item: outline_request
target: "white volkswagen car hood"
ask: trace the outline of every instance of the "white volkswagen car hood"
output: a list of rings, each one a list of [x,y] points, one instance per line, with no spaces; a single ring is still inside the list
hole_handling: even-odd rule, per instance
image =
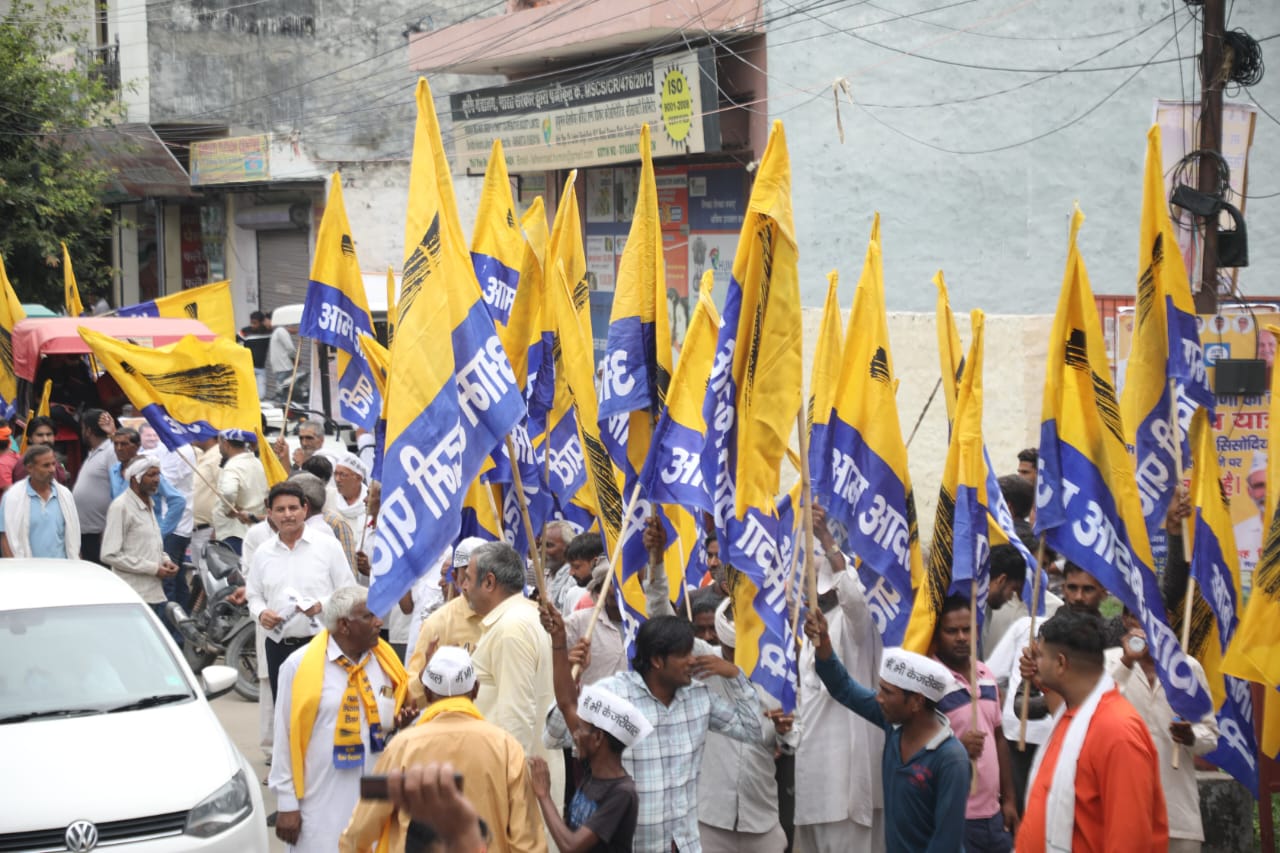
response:
[[[0,802],[4,803],[0,832],[62,828],[79,818],[99,823],[189,810],[228,782],[241,766],[236,751],[206,703],[197,699],[142,710],[0,725],[0,755],[4,756],[5,773],[0,773]]]

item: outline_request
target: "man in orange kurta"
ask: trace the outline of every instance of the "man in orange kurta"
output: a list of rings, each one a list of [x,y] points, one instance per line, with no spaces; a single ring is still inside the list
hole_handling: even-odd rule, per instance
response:
[[[1016,853],[1043,853],[1048,850],[1069,849],[1078,853],[1128,853],[1165,851],[1168,847],[1168,825],[1156,750],[1142,718],[1116,688],[1104,669],[1104,625],[1098,615],[1064,607],[1043,625],[1038,641],[1023,653],[1021,675],[1062,696],[1066,704],[1059,710],[1052,735],[1038,756],[1029,788],[1025,813],[1016,840]]]

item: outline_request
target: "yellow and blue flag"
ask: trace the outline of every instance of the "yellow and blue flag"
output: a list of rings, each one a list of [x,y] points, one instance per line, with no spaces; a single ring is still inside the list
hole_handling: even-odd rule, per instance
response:
[[[650,126],[644,124],[640,136],[641,165],[636,202],[629,233],[620,262],[599,387],[598,424],[602,441],[615,467],[622,472],[623,494],[629,495],[651,447],[654,423],[664,404],[671,376],[671,343],[667,311],[664,250],[656,184],[650,150]],[[629,527],[620,549],[619,588],[624,594],[631,578],[640,576],[649,560],[642,539],[643,527]],[[641,486],[638,504],[646,516],[657,515],[668,530],[668,541],[676,539],[676,531]]]
[[[382,405],[372,432],[374,436],[374,457],[370,478],[375,481],[382,482],[382,464],[385,445],[386,428],[387,396],[390,371],[390,351],[370,335],[361,333],[359,337],[359,342],[362,352],[370,367],[372,377],[380,395]],[[391,314],[389,310],[388,317],[388,329],[391,330]]]
[[[990,550],[986,459],[982,434],[984,314],[975,309],[971,314],[972,338],[954,408],[955,413],[936,512],[932,546],[922,582],[915,590],[912,613],[903,647],[927,655],[945,598],[952,594],[971,599],[980,619],[985,604],[990,568]]]
[[[721,324],[721,320],[711,296],[715,271],[707,269],[702,278],[699,294],[673,374],[663,410],[659,418],[645,463],[640,476],[644,488],[655,502],[683,506],[700,513],[713,511],[714,458],[704,459],[703,451],[707,440],[707,425],[703,411]]]
[[[403,278],[390,369],[382,499],[373,551],[370,609],[385,613],[457,536],[466,491],[492,451],[526,412],[508,359],[484,303],[461,233],[452,186],[429,86],[420,78],[416,93],[418,113],[410,175]]]
[[[225,280],[183,290],[180,292],[138,304],[121,307],[117,312],[118,316],[133,317],[161,317],[199,320],[216,334],[230,340],[236,340],[236,328],[234,310],[229,281]]]
[[[794,708],[796,687],[795,644],[786,608],[787,575],[791,565],[781,555],[782,528],[777,504],[782,460],[802,406],[801,320],[798,277],[798,255],[791,202],[791,172],[783,125],[775,121],[758,169],[735,254],[708,395],[711,408],[703,407],[709,428],[707,445],[715,450],[716,514],[731,565],[740,573],[733,592],[738,665],[787,710]]]
[[[990,542],[992,546],[1010,544],[1021,556],[1027,569],[1022,596],[1030,612],[1043,615],[1045,611],[1045,592],[1048,586],[1047,576],[1018,534],[1010,511],[1005,500],[988,451],[984,444],[983,453],[984,457]],[[950,307],[948,293],[942,271],[938,270],[932,281],[939,291],[936,306],[936,320],[940,359],[941,383],[947,408],[949,428],[954,422],[956,402],[965,364],[959,336]],[[1034,579],[1036,570],[1042,572],[1038,601],[1033,601],[1035,590]]]
[[[338,399],[339,417],[352,424],[372,432],[382,409],[382,402],[368,361],[359,343],[361,335],[373,335],[373,324],[343,198],[341,176],[336,171],[331,177],[329,198],[319,227],[309,283],[299,328],[300,334],[337,349]]]
[[[393,267],[388,265],[386,284],[387,299],[386,318],[386,326],[387,332],[386,337],[388,349],[394,340],[395,320],[397,315],[398,289]]]
[[[816,502],[824,507],[828,504],[831,491],[830,471],[828,465],[830,449],[829,424],[843,357],[843,323],[838,297],[838,273],[833,269],[828,275],[828,288],[811,371],[807,418],[809,433],[808,443],[809,469],[811,473],[811,491]]]
[[[64,298],[65,310],[68,317],[80,317],[85,313],[82,303],[71,260],[66,244],[62,241],[61,245],[63,258]]]
[[[477,537],[490,541],[504,541],[502,520],[495,515],[498,497],[494,496],[502,489],[499,485],[486,483],[477,477],[469,486],[463,501],[459,531],[457,535],[458,540],[470,537]]]
[[[1177,461],[1190,458],[1187,430],[1192,412],[1198,405],[1213,409],[1215,398],[1208,385],[1189,282],[1170,219],[1163,176],[1160,127],[1155,124],[1148,133],[1144,176],[1136,307],[1132,343],[1120,401],[1126,444],[1134,451],[1137,488],[1149,538],[1162,541],[1167,509],[1183,474]]]
[[[260,409],[251,355],[246,348],[224,338],[202,341],[193,336],[187,336],[175,343],[158,347],[146,347],[120,341],[81,326],[79,333],[103,369],[112,376],[131,403],[147,420],[165,446],[171,449],[196,441],[214,437],[222,429],[240,429],[253,434],[260,426]]]
[[[883,273],[877,214],[845,335],[844,358],[830,422],[830,455],[827,462],[832,480],[827,516],[835,536],[862,560],[880,578],[868,592],[869,609],[887,647],[901,645],[905,637],[917,579],[923,580],[914,495],[908,470],[906,446],[901,433],[885,309]]]
[[[1084,217],[1077,206],[1072,218],[1064,280],[1050,341],[1042,412],[1035,528],[1056,551],[1091,574],[1141,620],[1158,673],[1172,708],[1186,719],[1199,719],[1211,709],[1211,697],[1192,676],[1185,653],[1167,622],[1134,477],[1133,461],[1128,453],[1095,302],[1076,240]]]
[[[1280,452],[1270,452],[1267,461],[1267,491],[1263,517],[1269,520],[1261,552],[1253,575],[1251,592],[1223,663],[1224,673],[1261,684],[1265,689],[1261,751],[1272,759],[1280,755],[1280,663],[1280,583],[1280,504],[1277,500],[1277,488],[1280,483]],[[1280,371],[1273,371],[1272,377],[1267,446],[1280,449]],[[1280,329],[1268,325],[1271,334],[1280,334]]]
[[[1205,757],[1249,788],[1256,798],[1258,791],[1258,771],[1252,695],[1248,681],[1225,674],[1222,661],[1237,628],[1241,590],[1238,559],[1228,498],[1222,481],[1214,435],[1206,409],[1195,411],[1190,427],[1193,454],[1191,498],[1194,510],[1193,539],[1190,574],[1195,583],[1188,651],[1202,663],[1217,714],[1219,746]],[[1170,602],[1174,632],[1180,632],[1185,605]]]
[[[515,214],[515,206],[501,140],[494,138],[483,185],[471,247],[471,257],[477,279],[482,289],[485,303],[496,324],[506,327],[514,301],[520,274],[525,241]]]
[[[7,276],[2,257],[0,257],[0,417],[7,419],[14,416],[17,394],[17,381],[13,362],[12,333],[15,325],[26,317],[25,311]]]

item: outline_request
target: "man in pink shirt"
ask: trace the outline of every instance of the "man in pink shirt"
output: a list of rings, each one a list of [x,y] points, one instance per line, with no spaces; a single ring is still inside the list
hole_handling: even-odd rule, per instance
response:
[[[954,733],[967,750],[976,770],[977,780],[971,788],[966,807],[965,850],[981,853],[1007,853],[1011,851],[1018,818],[1008,745],[1002,733],[1001,704],[994,675],[984,663],[973,660],[970,601],[966,598],[954,595],[944,601],[941,614],[936,624],[933,642],[934,657],[952,671],[957,686],[945,693],[937,709],[946,714]],[[978,695],[976,717],[971,686],[972,669],[976,664]]]

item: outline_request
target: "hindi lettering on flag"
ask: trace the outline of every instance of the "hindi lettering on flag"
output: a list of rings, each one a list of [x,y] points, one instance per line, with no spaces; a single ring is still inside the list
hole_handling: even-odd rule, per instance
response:
[[[461,234],[452,186],[429,86],[420,78],[416,93],[418,114],[410,176],[405,259],[389,382],[382,504],[376,528],[369,607],[376,612],[386,612],[457,537],[465,492],[490,453],[526,412],[510,366],[483,301]]]
[[[1036,527],[1053,549],[1088,572],[1137,616],[1148,638],[1151,654],[1172,708],[1187,719],[1198,719],[1211,710],[1211,697],[1197,681],[1185,653],[1168,624],[1155,573],[1132,462],[1126,446],[1118,401],[1111,385],[1103,335],[1087,273],[1077,245],[1077,235],[1084,218],[1077,207],[1072,218],[1065,275],[1049,346],[1039,448]]]
[[[495,323],[502,327],[507,325],[514,302],[520,275],[525,241],[515,214],[515,206],[501,140],[494,138],[482,188],[471,248],[471,258],[477,279],[482,289],[484,301]]]
[[[381,398],[368,360],[360,344],[361,335],[374,336],[372,320],[343,198],[341,175],[336,172],[331,176],[329,196],[317,235],[315,253],[298,333],[337,349],[338,405],[339,417],[370,432],[374,429],[382,409]]]
[[[906,447],[901,433],[884,301],[884,284],[877,215],[845,335],[844,358],[829,426],[831,491],[826,516],[839,543],[860,556],[865,566],[886,582],[875,593],[871,612],[886,646],[900,646],[905,636],[917,581],[924,582],[915,504],[907,463]]]

